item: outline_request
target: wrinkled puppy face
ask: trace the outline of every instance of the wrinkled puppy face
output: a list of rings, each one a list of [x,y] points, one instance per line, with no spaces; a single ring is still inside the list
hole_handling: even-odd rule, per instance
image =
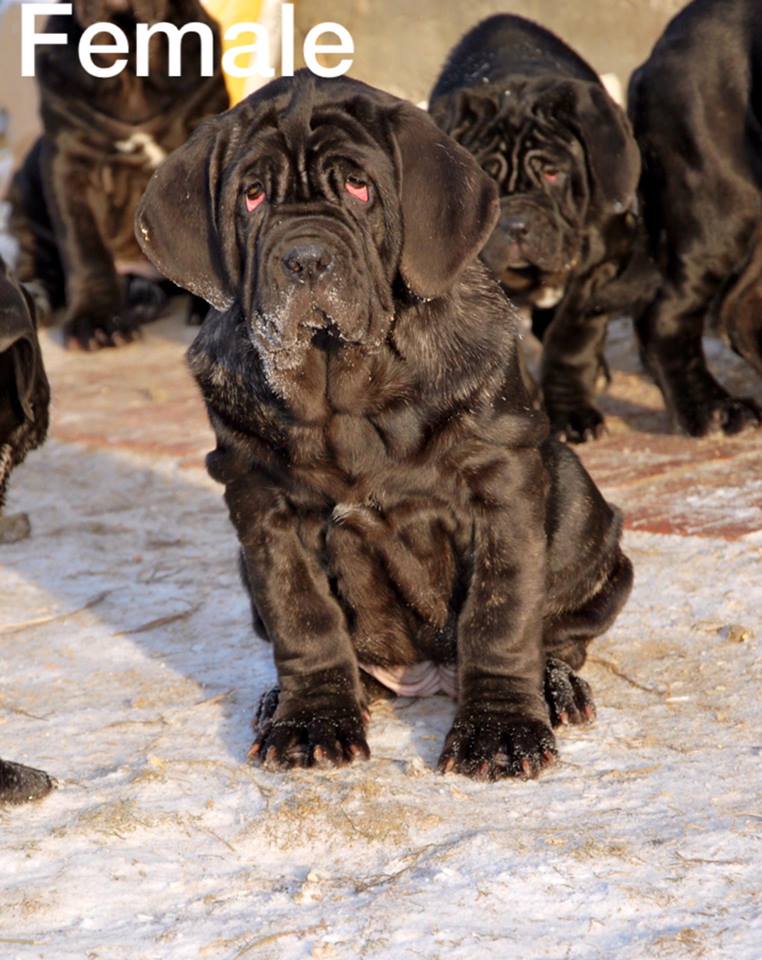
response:
[[[74,14],[81,27],[88,27],[98,22],[130,21],[150,24],[166,21],[170,11],[170,0],[74,0]]]
[[[375,351],[388,332],[395,313],[395,293],[402,283],[412,295],[424,298],[442,297],[452,288],[466,263],[477,256],[497,220],[497,190],[470,155],[436,127],[426,114],[405,102],[349,78],[323,81],[302,70],[295,77],[276,80],[232,110],[204,124],[155,174],[138,209],[135,233],[146,255],[166,276],[222,310],[238,306],[272,388],[283,395],[285,379],[304,364],[310,351],[352,347]]]
[[[640,169],[637,149],[624,116],[600,86],[588,82],[527,79],[504,86],[462,91],[431,106],[435,120],[474,155],[482,167],[498,184],[501,201],[500,221],[483,253],[483,259],[509,290],[516,293],[562,287],[566,275],[578,264],[587,232],[609,214],[625,211],[634,197]]]
[[[394,309],[392,286],[400,254],[402,235],[393,157],[367,128],[373,125],[372,112],[362,100],[340,106],[317,100],[314,85],[308,82],[290,92],[283,108],[272,107],[257,125],[256,133],[243,144],[227,178],[229,195],[236,205],[237,246],[242,255],[241,303],[268,373],[275,379],[279,372],[301,366],[308,349],[330,346],[337,341],[373,349],[379,345],[391,325]]]

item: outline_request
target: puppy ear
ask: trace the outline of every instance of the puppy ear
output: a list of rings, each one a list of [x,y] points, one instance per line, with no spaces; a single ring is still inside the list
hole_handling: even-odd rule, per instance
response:
[[[219,229],[217,212],[228,130],[220,116],[201,123],[186,143],[171,154],[154,173],[138,206],[135,221],[135,234],[144,254],[164,276],[222,311],[232,304],[237,286],[234,226],[232,222],[223,230]]]
[[[465,265],[479,254],[495,227],[499,214],[498,192],[495,183],[478,165],[471,155],[437,127],[430,117],[420,109],[404,104],[396,114],[394,129],[401,183],[400,187],[403,234],[400,272],[409,289],[419,297],[430,298],[442,295],[453,286]]]
[[[479,135],[498,116],[501,105],[493,91],[488,92],[477,89],[465,89],[457,90],[433,100],[428,110],[437,125],[460,144],[470,150],[473,146],[478,147]]]
[[[0,268],[0,369],[5,373],[0,375],[0,414],[7,408],[17,407],[16,415],[32,422],[35,418],[32,399],[37,369],[36,333],[31,311],[31,301],[21,287],[17,286]]]
[[[574,114],[593,180],[606,204],[619,213],[632,207],[640,178],[641,164],[640,153],[628,120],[623,110],[615,104],[603,87],[595,83],[574,83],[576,106]]]

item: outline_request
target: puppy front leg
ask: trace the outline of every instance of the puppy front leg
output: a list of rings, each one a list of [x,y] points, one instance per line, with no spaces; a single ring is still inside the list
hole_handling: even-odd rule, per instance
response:
[[[365,737],[359,669],[343,611],[331,591],[328,577],[315,552],[302,542],[293,509],[286,499],[264,480],[250,477],[227,486],[226,499],[242,545],[246,572],[253,599],[273,645],[279,688],[264,697],[256,722],[256,737],[249,756],[273,767],[311,766],[324,760],[339,765],[370,754]]]
[[[604,313],[590,313],[588,302],[592,292],[592,283],[581,281],[566,294],[544,334],[541,368],[541,388],[553,435],[575,444],[597,438],[603,431],[604,419],[594,402],[605,363],[603,355],[608,318]]]
[[[438,765],[443,772],[456,771],[476,778],[493,779],[509,776],[534,777],[558,755],[543,692],[542,610],[545,570],[545,536],[535,505],[517,499],[509,508],[504,505],[500,513],[486,512],[475,523],[472,579],[459,623],[458,648],[459,672],[459,707]],[[526,489],[523,495],[524,501],[532,495]]]
[[[66,309],[64,321],[64,338],[67,346],[77,346],[86,350],[93,350],[131,340],[137,331],[122,315],[123,293],[112,257],[103,240],[90,202],[108,203],[109,199],[104,196],[93,198],[89,172],[81,160],[51,148],[43,154],[42,163],[48,202],[57,242],[66,277]]]

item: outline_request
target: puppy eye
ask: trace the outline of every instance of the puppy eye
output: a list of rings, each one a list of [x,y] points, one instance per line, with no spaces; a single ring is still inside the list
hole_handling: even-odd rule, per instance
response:
[[[367,183],[354,175],[346,176],[345,184],[345,188],[350,195],[364,203],[369,202],[369,188]]]
[[[256,182],[247,189],[246,194],[246,208],[248,212],[252,212],[263,203],[266,197],[263,186],[260,182]]]
[[[542,169],[542,174],[545,181],[551,185],[559,182],[561,178],[561,171],[552,167],[546,167]]]

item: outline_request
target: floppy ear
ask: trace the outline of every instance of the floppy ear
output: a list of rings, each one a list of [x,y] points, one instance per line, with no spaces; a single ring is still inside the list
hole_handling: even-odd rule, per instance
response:
[[[607,205],[613,208],[615,212],[623,212],[632,206],[639,182],[641,166],[640,153],[624,111],[615,104],[603,87],[595,83],[574,83],[575,110],[573,115],[584,147],[594,183]]]
[[[484,91],[477,89],[466,88],[454,91],[433,101],[429,107],[429,112],[437,125],[460,144],[470,148],[472,143],[477,147],[479,134],[485,126],[494,121],[500,111],[501,104],[494,90]]]
[[[478,165],[471,155],[437,127],[430,117],[420,109],[405,104],[396,112],[394,128],[401,182],[400,188],[403,236],[400,272],[410,290],[421,297],[432,298],[443,294],[453,286],[465,265],[478,255],[493,231],[499,215],[498,192],[495,183]]]
[[[160,272],[179,286],[202,298],[222,312],[233,303],[237,283],[234,226],[231,222],[224,231],[219,229],[217,212],[226,145],[231,124],[216,117],[201,123],[186,143],[170,154],[153,175],[138,206],[135,221],[135,235],[144,253]]]
[[[4,411],[13,412],[16,405],[21,409],[14,410],[18,419],[34,421],[35,416],[31,400],[34,389],[37,366],[36,333],[31,311],[31,302],[18,286],[0,271],[0,420]]]

